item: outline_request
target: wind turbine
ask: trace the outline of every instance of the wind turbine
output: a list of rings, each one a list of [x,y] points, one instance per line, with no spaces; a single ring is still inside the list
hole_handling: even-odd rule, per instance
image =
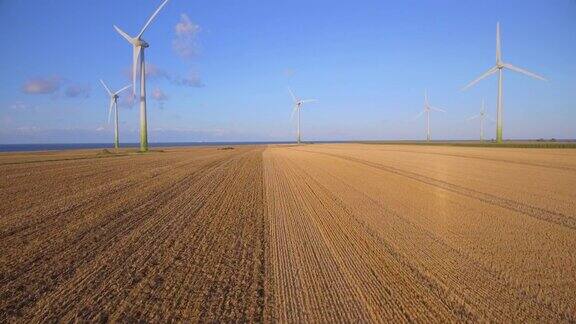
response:
[[[503,113],[503,100],[502,96],[503,88],[502,81],[503,83],[503,70],[504,68],[527,75],[531,77],[545,81],[547,81],[545,78],[536,74],[502,61],[501,45],[500,38],[500,32],[499,21],[496,26],[496,65],[487,71],[479,77],[471,82],[462,89],[465,90],[491,74],[498,72],[498,86],[497,109],[497,128],[496,139],[497,143],[502,143]]]
[[[294,103],[294,107],[292,112],[291,119],[293,119],[295,113],[297,112],[297,142],[299,145],[301,141],[300,124],[300,111],[302,108],[304,103],[316,102],[318,100],[314,99],[307,99],[303,100],[299,99],[295,96],[290,88],[288,88],[290,94],[292,98]]]
[[[476,115],[469,118],[468,117],[468,121],[474,120],[475,119],[479,119],[480,121],[480,141],[483,142],[484,140],[484,121],[487,116],[488,118],[485,107],[485,102],[483,98],[480,113]]]
[[[430,112],[433,110],[441,112],[446,112],[445,110],[431,106],[428,100],[427,92],[425,89],[424,94],[424,109],[414,118],[416,119],[420,117],[423,113],[426,113],[427,125],[427,141],[431,141],[430,128]]]
[[[114,26],[117,32],[129,42],[133,47],[133,58],[132,77],[133,95],[135,95],[136,89],[135,91],[137,72],[138,66],[140,69],[140,151],[147,151],[148,149],[147,127],[146,104],[146,89],[145,85],[146,81],[144,50],[146,48],[150,45],[142,39],[142,35],[154,19],[169,0],[164,0],[156,10],[150,17],[136,37],[131,37],[115,25]]]
[[[113,108],[115,113],[115,128],[114,145],[115,149],[119,149],[119,135],[118,116],[118,112],[117,101],[119,97],[119,93],[129,88],[132,85],[128,85],[115,92],[112,92],[102,79],[99,80],[109,95],[110,97],[110,105],[108,115],[108,123],[110,123],[110,118]]]

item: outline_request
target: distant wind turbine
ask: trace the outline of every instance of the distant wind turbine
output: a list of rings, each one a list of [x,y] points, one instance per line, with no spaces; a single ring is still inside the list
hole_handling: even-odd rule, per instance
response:
[[[427,141],[431,141],[430,128],[430,114],[431,110],[433,110],[441,112],[446,112],[445,110],[431,106],[428,100],[427,92],[425,89],[424,94],[424,109],[414,118],[416,119],[423,115],[422,114],[426,113],[427,127]]]
[[[297,113],[297,142],[299,145],[301,141],[300,122],[300,111],[302,108],[304,103],[316,102],[319,100],[313,99],[307,99],[303,100],[299,99],[295,96],[290,88],[288,88],[288,90],[292,98],[294,103],[294,107],[292,113],[291,118],[292,120],[294,118],[294,114]]]
[[[502,61],[501,45],[500,38],[500,30],[499,23],[497,23],[496,28],[496,65],[487,71],[479,77],[471,82],[463,88],[464,91],[484,78],[494,73],[498,72],[498,87],[497,110],[497,128],[496,139],[497,143],[502,143],[503,113],[503,92],[503,69],[506,68],[516,72],[518,72],[540,80],[547,81],[545,78],[536,74]]]
[[[140,151],[147,151],[148,149],[147,127],[146,104],[146,89],[145,85],[146,81],[144,50],[146,48],[150,45],[142,39],[142,35],[161,10],[167,3],[170,0],[164,0],[154,13],[150,17],[136,37],[131,37],[115,25],[114,26],[117,32],[129,42],[133,47],[133,56],[132,79],[133,93],[135,96],[136,76],[137,78],[138,66],[140,71]]]
[[[119,93],[129,88],[132,85],[128,85],[115,92],[112,92],[102,79],[99,80],[109,95],[110,97],[110,104],[108,114],[108,123],[110,123],[110,117],[113,109],[115,114],[115,129],[114,142],[114,146],[117,150],[119,147],[119,135],[118,116],[118,112],[117,101],[119,97]]]
[[[479,119],[480,123],[480,140],[481,142],[484,141],[484,122],[486,117],[489,117],[487,113],[486,112],[484,99],[483,98],[480,113],[476,115],[469,118],[468,117],[468,121],[474,120],[475,119]]]

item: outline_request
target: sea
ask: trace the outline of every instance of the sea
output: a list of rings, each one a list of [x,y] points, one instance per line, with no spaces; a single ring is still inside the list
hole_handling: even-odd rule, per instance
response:
[[[114,144],[106,143],[71,143],[69,144],[0,144],[0,152],[12,152],[35,151],[73,150],[76,149],[112,149]],[[168,142],[164,143],[149,143],[150,148],[159,147],[191,146],[203,146],[246,145],[286,144],[291,143],[292,142]],[[121,148],[139,147],[139,143],[121,143]]]

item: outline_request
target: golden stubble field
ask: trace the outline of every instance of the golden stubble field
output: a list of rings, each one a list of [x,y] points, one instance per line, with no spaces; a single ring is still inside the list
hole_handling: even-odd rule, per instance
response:
[[[110,154],[95,150],[61,152],[0,154],[0,322],[72,320],[107,321],[215,321],[346,322],[546,321],[576,322],[576,149],[525,149],[349,144],[237,146],[231,151],[214,147],[168,148],[146,154]]]

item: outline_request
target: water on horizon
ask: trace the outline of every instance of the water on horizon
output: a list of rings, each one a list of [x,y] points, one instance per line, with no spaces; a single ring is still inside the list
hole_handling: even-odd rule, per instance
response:
[[[107,143],[62,143],[60,144],[0,144],[0,152],[13,152],[36,151],[70,150],[77,149],[96,149],[100,148],[105,149],[113,149],[113,144]],[[178,146],[203,146],[226,145],[240,145],[263,144],[284,144],[290,142],[168,142],[164,143],[150,143],[151,148],[157,147]],[[119,147],[124,148],[139,147],[139,143],[124,143]]]

